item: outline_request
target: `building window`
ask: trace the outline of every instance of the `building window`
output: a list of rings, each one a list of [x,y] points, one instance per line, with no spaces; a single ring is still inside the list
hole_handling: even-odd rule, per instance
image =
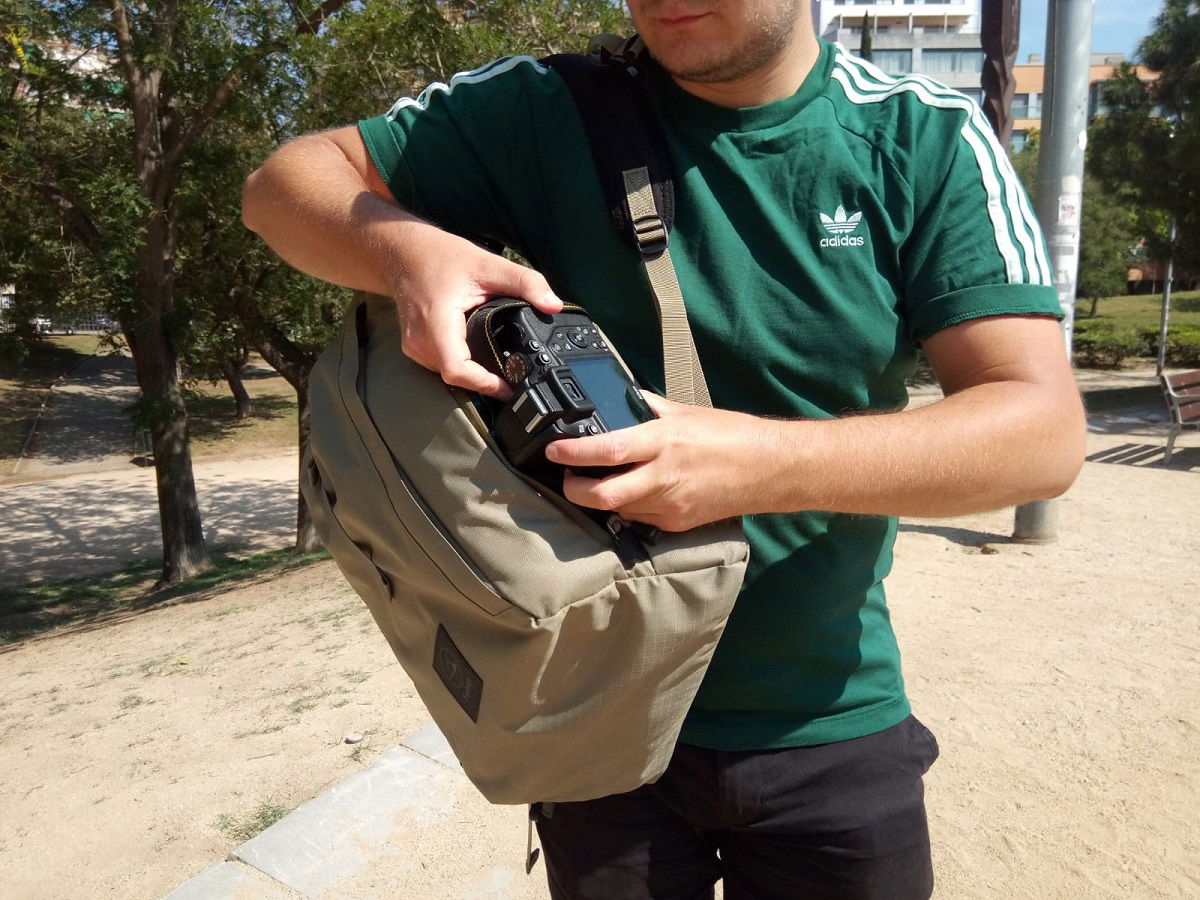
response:
[[[1024,118],[1039,119],[1041,115],[1041,95],[1037,93],[1016,93],[1013,98],[1011,112],[1012,118]]]
[[[981,50],[957,49],[926,49],[922,55],[923,71],[930,74],[959,73],[977,73],[982,71],[985,53]]]
[[[873,62],[882,69],[885,73],[898,75],[912,73],[912,50],[877,49],[872,52]]]
[[[1019,153],[1028,143],[1028,132],[1021,130],[1013,130],[1010,141],[1010,152],[1013,154]]]
[[[982,105],[983,97],[983,92],[982,88],[963,88],[959,89],[959,92],[971,99],[976,105]]]

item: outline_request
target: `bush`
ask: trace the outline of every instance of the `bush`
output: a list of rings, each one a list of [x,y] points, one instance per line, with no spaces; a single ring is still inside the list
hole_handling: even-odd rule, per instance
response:
[[[1118,332],[1110,325],[1099,323],[1076,322],[1073,340],[1073,347],[1076,364],[1081,367],[1092,368],[1118,368],[1127,357],[1139,355],[1144,349],[1144,341],[1137,336],[1126,332]]]
[[[0,362],[19,367],[27,361],[31,354],[30,342],[14,331],[0,333]]]
[[[1188,324],[1168,327],[1165,360],[1166,365],[1191,368],[1200,367],[1200,326]],[[1144,354],[1156,359],[1158,354],[1159,333],[1158,329],[1144,329],[1140,335],[1146,349]]]

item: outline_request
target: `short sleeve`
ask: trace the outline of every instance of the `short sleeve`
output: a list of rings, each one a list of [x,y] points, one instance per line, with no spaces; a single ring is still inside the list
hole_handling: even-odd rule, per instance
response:
[[[553,136],[545,123],[576,115],[570,97],[558,76],[529,56],[503,58],[475,70],[454,76],[448,84],[434,83],[415,98],[402,98],[384,115],[359,122],[359,129],[373,162],[398,203],[414,213],[456,233],[485,237],[522,251],[524,242],[517,223],[538,220],[544,211],[536,207],[545,202],[544,168],[540,162]]]
[[[918,342],[939,330],[973,318],[997,315],[1037,315],[1061,317],[1043,236],[1029,201],[1006,155],[1002,152],[978,110],[972,103],[969,108],[930,109],[927,127],[916,130],[921,143],[911,153],[914,212],[912,231],[902,250],[910,336]]]

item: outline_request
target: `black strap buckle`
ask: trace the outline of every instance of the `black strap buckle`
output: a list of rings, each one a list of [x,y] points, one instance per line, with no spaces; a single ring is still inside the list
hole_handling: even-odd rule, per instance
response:
[[[668,249],[669,235],[665,224],[662,218],[656,215],[647,215],[639,218],[632,223],[633,230],[639,250],[644,258],[653,258],[659,256]]]

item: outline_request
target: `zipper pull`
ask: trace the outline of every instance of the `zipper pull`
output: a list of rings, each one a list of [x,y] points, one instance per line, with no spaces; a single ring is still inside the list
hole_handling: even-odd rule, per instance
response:
[[[612,536],[619,542],[621,537],[621,533],[631,524],[618,514],[613,513],[605,520],[605,526]]]
[[[605,527],[612,536],[615,550],[626,568],[631,568],[647,553],[637,533],[635,525],[614,512],[605,520]]]

